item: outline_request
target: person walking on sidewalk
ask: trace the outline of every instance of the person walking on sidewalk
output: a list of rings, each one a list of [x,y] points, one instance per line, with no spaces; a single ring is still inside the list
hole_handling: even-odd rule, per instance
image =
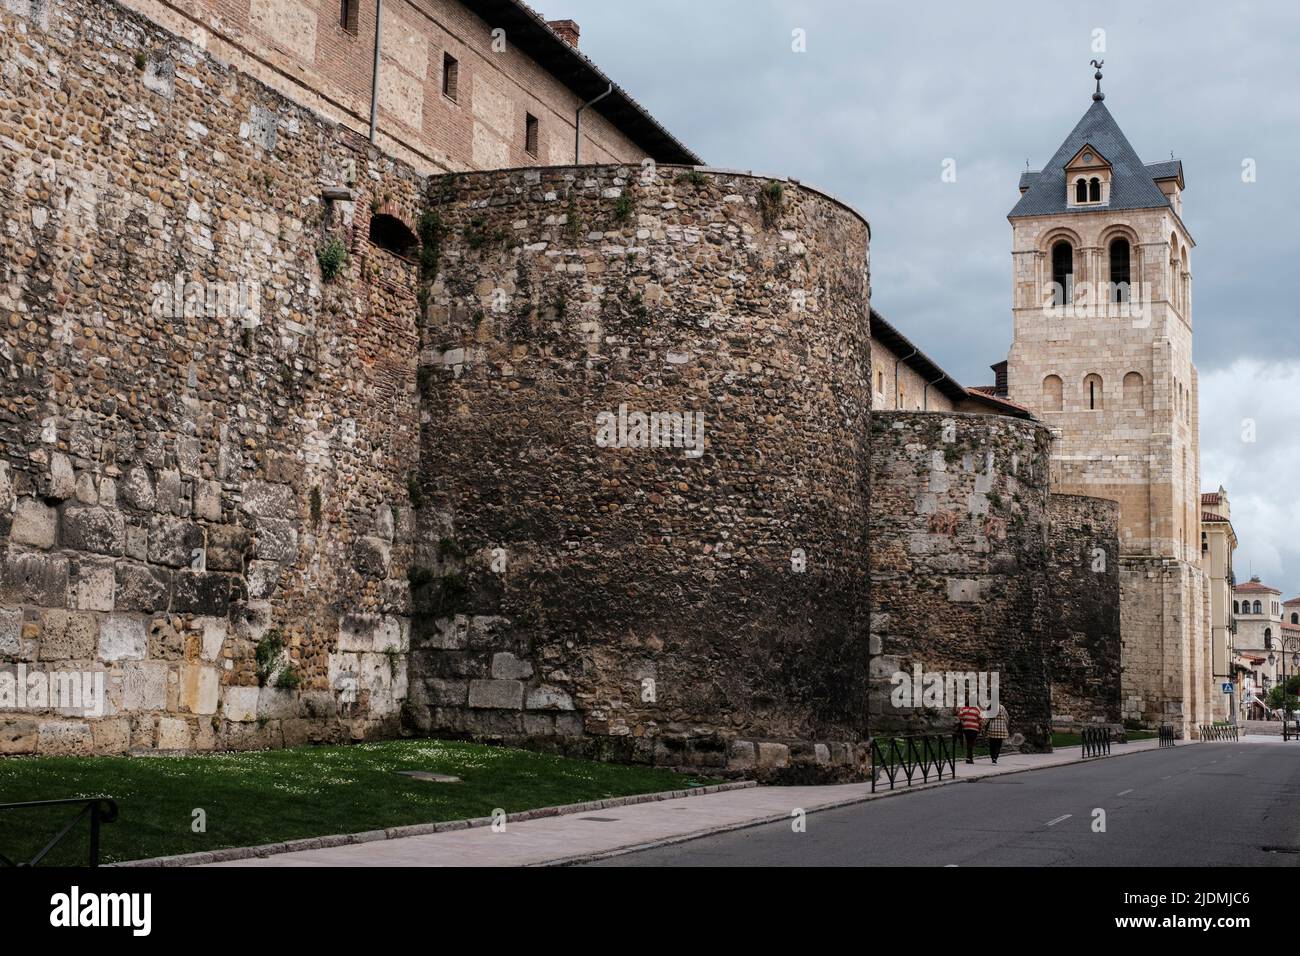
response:
[[[993,765],[997,763],[1001,748],[1005,740],[1009,735],[1009,715],[1005,706],[999,703],[995,714],[984,722],[984,731],[988,742]]]
[[[957,709],[958,726],[964,736],[966,753],[966,763],[974,764],[974,746],[980,730],[981,722],[981,712],[978,706],[968,704]]]

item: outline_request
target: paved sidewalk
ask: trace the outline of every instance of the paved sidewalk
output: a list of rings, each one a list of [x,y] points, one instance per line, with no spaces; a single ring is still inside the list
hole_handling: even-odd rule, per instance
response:
[[[637,849],[666,845],[706,835],[790,818],[797,809],[809,812],[987,777],[1082,762],[1077,745],[1051,754],[1006,754],[995,767],[987,757],[969,766],[959,759],[956,778],[889,790],[887,780],[874,796],[868,783],[826,786],[758,787],[508,823],[503,831],[479,827],[351,845],[301,851],[209,865],[218,866],[527,866],[595,859]],[[1112,745],[1112,757],[1158,749],[1157,739]]]

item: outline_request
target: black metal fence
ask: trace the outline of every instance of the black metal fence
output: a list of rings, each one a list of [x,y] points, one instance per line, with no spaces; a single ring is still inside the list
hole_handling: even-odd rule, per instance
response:
[[[1082,757],[1086,758],[1111,754],[1111,727],[1089,727],[1085,726],[1081,730]]]
[[[928,782],[932,774],[936,780],[942,780],[946,771],[950,778],[955,777],[956,741],[952,735],[935,733],[870,739],[872,766],[872,792],[876,791],[877,780],[883,771],[892,790],[901,775],[910,786],[918,774],[922,782]]]
[[[1283,737],[1284,741],[1288,741],[1292,739],[1300,739],[1300,719],[1289,721],[1284,719],[1283,724]]]
[[[1238,741],[1238,726],[1229,724],[1213,725],[1200,725],[1197,732],[1201,741]]]
[[[1174,747],[1176,739],[1174,729],[1172,725],[1162,725],[1159,729],[1159,748],[1165,748]]]
[[[0,812],[6,811],[63,806],[81,808],[79,812],[28,861],[19,863],[0,852],[0,866],[19,867],[35,867],[83,820],[89,819],[89,867],[99,866],[101,824],[114,822],[118,817],[118,806],[112,798],[96,797],[0,804]]]

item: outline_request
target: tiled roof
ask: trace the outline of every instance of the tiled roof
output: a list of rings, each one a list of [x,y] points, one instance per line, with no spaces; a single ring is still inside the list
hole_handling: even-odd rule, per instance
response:
[[[1300,596],[1290,599],[1284,602],[1284,606],[1288,606],[1300,605]]]
[[[1221,496],[1219,492],[1207,492],[1201,494],[1201,502],[1203,505],[1210,504],[1218,504],[1221,500]]]
[[[1033,411],[1028,407],[1012,401],[1007,398],[996,393],[996,386],[976,386],[966,388],[969,395],[976,400],[995,405],[995,407],[1003,407],[1009,412],[1024,417],[1033,417]]]
[[[1029,187],[1010,212],[1008,218],[1092,211],[1104,212],[1117,210],[1168,207],[1170,201],[1155,183],[1151,169],[1142,163],[1102,101],[1096,99],[1041,172],[1022,172],[1020,184]],[[1066,200],[1065,167],[1086,146],[1090,146],[1110,163],[1112,175],[1108,204],[1093,207],[1068,207]],[[1165,174],[1170,163],[1151,164]]]
[[[1235,590],[1239,593],[1266,593],[1280,594],[1280,590],[1264,585],[1257,581],[1253,580],[1236,586]]]
[[[1202,522],[1221,522],[1226,523],[1230,520],[1222,516],[1208,512],[1202,512]]]

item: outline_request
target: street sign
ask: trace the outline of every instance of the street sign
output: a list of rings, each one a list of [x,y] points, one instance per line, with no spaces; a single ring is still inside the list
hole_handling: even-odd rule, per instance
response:
[[[1230,682],[1223,682],[1221,685],[1222,693],[1229,695],[1233,693],[1234,685]]]

